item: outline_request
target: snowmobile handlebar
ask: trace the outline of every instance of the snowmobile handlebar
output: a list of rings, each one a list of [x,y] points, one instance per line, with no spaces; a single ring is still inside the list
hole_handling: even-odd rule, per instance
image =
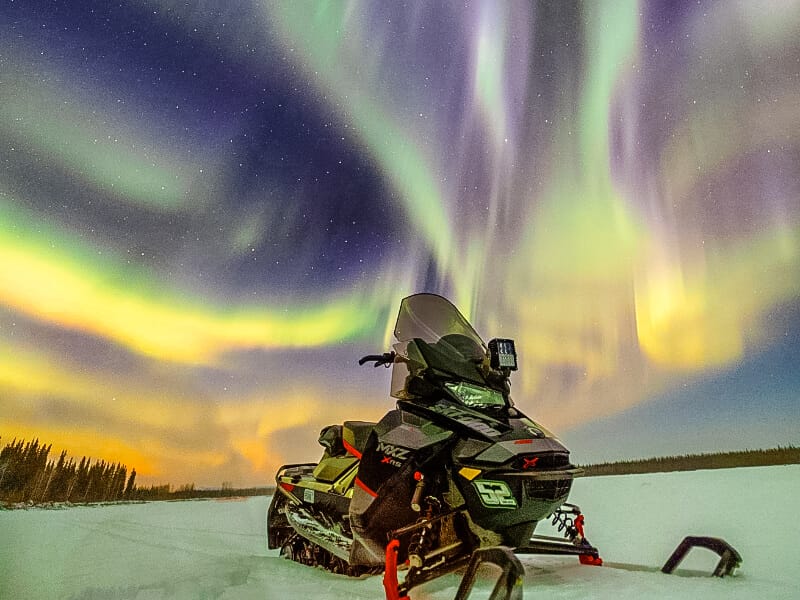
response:
[[[363,357],[359,359],[358,364],[363,366],[366,362],[374,362],[374,368],[382,365],[386,367],[390,366],[394,361],[396,355],[394,351],[385,353],[381,355],[368,355]]]

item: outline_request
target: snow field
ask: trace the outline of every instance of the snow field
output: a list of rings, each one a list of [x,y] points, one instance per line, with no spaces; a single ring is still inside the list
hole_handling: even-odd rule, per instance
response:
[[[800,465],[643,475],[584,478],[576,481],[570,499],[586,513],[586,535],[600,550],[605,561],[621,568],[579,566],[576,558],[521,557],[526,569],[524,598],[749,598],[800,598],[797,543],[800,532],[795,510],[800,491]],[[153,600],[166,598],[191,599],[256,599],[309,598],[339,600],[377,600],[384,597],[380,576],[353,579],[294,564],[265,549],[265,515],[269,497],[230,501],[161,502],[47,510],[0,511],[0,599]],[[738,577],[724,579],[669,576],[656,572],[685,535],[711,535],[728,540],[744,558]],[[453,574],[414,590],[412,600],[447,600],[453,598],[461,575]],[[681,567],[710,573],[719,558],[705,549],[695,549]],[[475,588],[472,598],[488,598],[488,580]],[[652,571],[638,570],[643,564]]]

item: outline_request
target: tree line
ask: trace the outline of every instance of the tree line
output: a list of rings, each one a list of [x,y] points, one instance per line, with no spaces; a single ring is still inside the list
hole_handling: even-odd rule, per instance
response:
[[[236,497],[272,495],[275,490],[274,486],[266,487],[235,488],[224,481],[222,487],[214,489],[204,489],[196,488],[194,483],[186,484],[173,488],[170,484],[156,485],[145,488],[137,488],[133,498],[139,500],[149,501],[162,500],[180,500],[214,498],[232,498]]]
[[[0,501],[7,503],[33,503],[62,502],[83,503],[116,501],[133,497],[136,490],[135,482],[136,472],[132,470],[129,476],[126,465],[98,460],[93,462],[90,458],[84,457],[78,462],[73,458],[68,458],[66,451],[62,451],[57,460],[48,458],[53,444],[43,445],[37,438],[31,441],[14,439],[0,451]]]
[[[0,450],[0,502],[7,505],[26,504],[69,503],[73,504],[127,501],[179,500],[183,499],[267,495],[274,493],[274,488],[265,487],[236,489],[228,482],[223,482],[221,489],[196,489],[194,483],[185,484],[175,489],[169,484],[142,486],[136,485],[136,470],[131,468],[130,474],[126,465],[83,457],[80,461],[68,457],[65,450],[54,460],[49,457],[52,444],[42,444],[37,438],[31,441],[15,439]]]
[[[223,482],[222,489],[196,489],[193,483],[183,485],[175,489],[169,484],[140,487],[136,485],[136,472],[133,468],[129,474],[126,465],[83,457],[78,462],[63,450],[56,460],[48,458],[53,444],[43,445],[38,438],[31,441],[15,439],[0,450],[0,502],[7,504],[82,503],[166,500],[266,495],[275,492],[273,487],[233,488],[229,482]],[[800,447],[789,446],[770,449],[684,455],[601,463],[583,466],[585,476],[616,475],[790,464],[800,464]]]
[[[770,449],[748,450],[739,451],[672,456],[602,463],[583,466],[585,476],[641,474],[647,473],[758,466],[771,466],[787,464],[800,464],[800,448],[790,446]]]

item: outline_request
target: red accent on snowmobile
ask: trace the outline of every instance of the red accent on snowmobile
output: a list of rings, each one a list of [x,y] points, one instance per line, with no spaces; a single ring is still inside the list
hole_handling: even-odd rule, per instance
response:
[[[293,484],[285,482],[280,482],[279,484],[281,488],[282,488],[286,491],[292,493],[296,486]]]
[[[376,492],[371,489],[365,484],[357,477],[354,483],[360,488],[366,492],[374,498],[375,498],[379,495]]]
[[[583,538],[585,537],[584,530],[584,525],[585,517],[581,514],[579,514],[574,521],[574,525],[579,535]]]
[[[362,453],[346,441],[347,440],[342,439],[342,443],[345,448],[350,454],[354,456],[360,460],[362,457]]]
[[[603,560],[598,554],[581,554],[579,557],[579,562],[584,565],[601,566],[603,565]],[[584,527],[585,518],[583,514],[578,514],[574,522],[574,526],[581,540],[585,540]]]
[[[386,596],[386,600],[410,600],[408,596],[400,596],[398,586],[399,586],[397,574],[397,562],[398,550],[400,543],[398,539],[392,539],[386,547],[385,562],[385,569],[383,581]]]
[[[603,561],[601,557],[588,554],[580,554],[579,557],[579,562],[584,565],[599,566],[603,566]]]

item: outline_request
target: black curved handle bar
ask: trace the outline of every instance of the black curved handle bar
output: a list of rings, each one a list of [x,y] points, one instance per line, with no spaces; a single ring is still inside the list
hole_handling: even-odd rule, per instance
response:
[[[363,357],[358,361],[359,365],[363,365],[368,362],[374,362],[374,367],[382,366],[388,367],[394,362],[395,354],[394,350],[393,352],[388,352],[381,355],[368,355]]]

